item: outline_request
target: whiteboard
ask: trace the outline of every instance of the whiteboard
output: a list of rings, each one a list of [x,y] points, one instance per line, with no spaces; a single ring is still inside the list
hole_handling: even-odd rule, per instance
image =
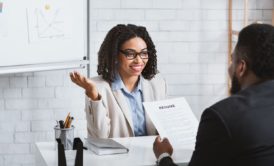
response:
[[[81,63],[84,57],[87,57],[87,17],[88,11],[87,4],[87,0],[0,0],[0,69],[13,68],[18,68],[19,72],[22,66],[26,67],[29,65],[39,66],[39,64],[47,64],[48,67],[55,64],[77,62]]]

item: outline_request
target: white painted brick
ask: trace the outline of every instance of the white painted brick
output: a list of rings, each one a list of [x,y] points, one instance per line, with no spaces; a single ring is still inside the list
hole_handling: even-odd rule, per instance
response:
[[[0,76],[0,88],[5,88],[9,87],[9,78],[4,76]]]
[[[257,0],[257,1],[256,5],[257,9],[273,9],[274,4],[273,0]]]
[[[153,8],[157,8],[172,9],[177,9],[182,7],[182,1],[180,0],[167,0],[169,1],[165,0],[153,0]]]
[[[188,96],[197,95],[201,96],[206,95],[212,95],[214,94],[214,90],[212,85],[199,85],[195,84],[197,85],[176,85],[170,86],[169,91],[171,96],[172,95],[177,95]]]
[[[114,19],[113,10],[109,9],[93,9],[95,10],[91,10],[90,13],[90,19],[93,20],[101,20],[99,21],[108,20],[112,20]]]
[[[37,142],[44,142],[55,141],[55,137],[54,133],[55,135],[54,131],[54,127],[53,125],[50,131],[44,131],[32,132],[33,137],[36,143]]]
[[[188,52],[188,48],[189,48],[187,43],[178,43],[164,42],[166,43],[162,42],[161,43],[157,43],[157,49],[159,53],[164,54],[164,56],[171,55],[169,56],[173,57],[175,53],[175,55],[179,54],[183,54],[187,52]]]
[[[202,13],[203,19],[206,20],[213,20],[224,21],[228,21],[228,11],[226,10],[204,10]]]
[[[53,127],[56,125],[56,121],[54,120],[49,120],[47,121],[32,121],[31,124],[31,131],[35,132],[42,131],[53,131]]]
[[[205,84],[225,84],[227,82],[227,78],[225,77],[228,77],[224,74],[207,74],[209,75],[204,75],[199,79],[201,79],[201,83],[202,82]]]
[[[160,10],[155,9],[151,10],[146,10],[145,13],[145,19],[148,20],[175,20],[176,18],[176,11],[174,10]]]
[[[263,10],[262,15],[262,20],[266,21],[267,20],[271,20],[272,18],[272,10]]]
[[[3,92],[4,90],[0,88],[0,99],[3,99],[4,97],[4,93]],[[0,108],[1,108],[1,107],[0,106]]]
[[[165,79],[166,79],[168,85],[172,85],[185,84],[193,84],[199,82],[199,78],[198,75],[190,74],[168,74],[170,75],[165,75]]]
[[[37,104],[38,104],[36,100],[26,99],[7,99],[5,103],[6,107],[6,109],[30,109],[37,108]]]
[[[23,73],[15,73],[14,76],[17,77],[22,77],[33,76],[34,74],[34,72],[27,72]]]
[[[73,122],[73,124],[75,127],[75,129],[80,130],[86,130],[87,126],[87,121],[85,120],[74,119],[76,120]]]
[[[124,8],[143,8],[141,9],[146,8],[151,8],[153,5],[153,1],[151,0],[139,0],[137,1],[133,0],[121,0],[121,7]]]
[[[54,118],[52,119],[61,120],[65,120],[65,118],[67,115],[69,111],[72,117],[73,116],[75,119],[80,120],[86,120],[86,116],[85,114],[84,107],[82,108],[73,109],[67,110],[69,109],[59,110],[54,110]]]
[[[0,111],[0,122],[7,122],[16,121],[20,120],[21,116],[21,115],[19,111]]]
[[[30,150],[31,154],[35,154],[36,155],[38,151],[37,146],[36,147],[35,143],[31,143],[30,146]],[[38,141],[37,140],[37,142],[38,142]],[[36,165],[37,165],[37,164],[36,163]]]
[[[119,21],[101,21],[97,23],[97,30],[102,31],[104,31],[105,36],[107,32],[111,29],[118,24],[123,24]],[[100,45],[102,44],[96,43]],[[100,50],[98,49],[100,48],[96,49],[96,50]],[[103,39],[103,36],[102,37]]]
[[[226,74],[227,73],[227,69],[225,65],[221,64],[211,64],[209,65],[208,66],[208,73],[211,74]]]
[[[56,98],[71,98],[73,96],[74,98],[78,98],[80,101],[81,99],[84,100],[85,92],[85,90],[79,86],[74,86],[76,87],[72,88],[69,89],[65,87],[56,87],[55,90],[55,94]]]
[[[185,74],[190,72],[190,65],[188,64],[183,64],[185,65],[179,64],[163,64],[165,65],[160,65],[159,67],[160,73],[165,74],[163,75],[171,74],[175,74],[179,72]]]
[[[0,136],[1,134],[0,139],[0,144],[4,144],[3,143],[5,144],[6,143],[13,143],[14,139],[13,138],[13,132],[6,132],[0,131]]]
[[[3,166],[4,166],[4,157],[2,156],[0,156],[0,165]]]
[[[223,9],[223,10],[228,8],[228,1],[212,0],[202,0],[201,3],[201,8],[204,9]]]
[[[27,87],[27,77],[13,77],[11,78],[10,79],[10,87],[15,88],[20,88]]]
[[[46,76],[46,85],[47,87],[58,86],[63,86],[64,84],[64,75],[59,77],[53,76]],[[68,77],[70,76],[68,75],[67,75]]]
[[[208,65],[206,64],[201,64],[198,63],[194,64],[190,64],[189,74],[200,74],[202,75],[207,73],[208,71]]]
[[[0,121],[0,131],[3,132],[14,132],[15,131],[15,127],[13,126],[15,126],[15,122],[9,122],[11,121],[6,122],[8,121],[4,122]]]
[[[46,110],[39,110],[39,111],[37,110],[33,111],[35,110],[28,111],[26,110],[22,111],[22,120],[49,120],[53,119],[53,111],[51,110],[44,109]]]
[[[39,108],[41,108],[41,106],[47,106],[49,108],[53,108],[55,109],[58,108],[56,109],[61,108],[70,108],[71,104],[70,102],[72,101],[69,99],[48,99],[46,100],[39,100]]]
[[[3,111],[5,106],[5,104],[4,100],[1,100],[0,98],[0,111]]]
[[[141,26],[144,26],[147,30],[149,33],[149,34],[153,31],[159,31],[159,26],[158,22],[153,20],[154,21],[134,21],[134,24]]]
[[[168,56],[165,56],[168,54],[163,53],[160,51],[158,52],[157,53],[157,63],[160,64],[168,64]]]
[[[76,137],[85,138],[87,137],[87,130],[78,130],[75,135]]]
[[[190,27],[188,22],[186,21],[161,21],[159,25],[160,25],[160,30],[167,31],[185,31],[189,30]]]
[[[24,154],[29,153],[30,150],[29,145],[30,144],[0,144],[0,154]]]
[[[18,132],[30,132],[30,121],[18,121],[20,122],[16,123],[15,127],[15,131]]]
[[[21,164],[31,165],[35,164],[35,156],[32,154],[26,154],[22,155],[19,155],[5,156],[5,164],[8,165],[14,166],[14,164],[18,164],[23,165]]]
[[[11,88],[9,89],[5,89],[3,90],[4,98],[21,98],[22,96],[22,92],[21,88]]]
[[[218,55],[211,53],[200,53],[199,56],[199,61],[200,63],[209,64],[220,63],[216,61],[216,56]],[[226,59],[227,61],[227,58]]]
[[[23,92],[23,97],[26,98],[53,98],[54,96],[54,88],[46,87],[48,88],[24,88],[22,92]]]
[[[205,42],[213,42],[217,41],[224,42],[228,42],[228,38],[222,37],[221,39],[220,36],[224,36],[227,35],[227,30],[221,30],[219,31],[208,31],[204,33],[200,33],[200,35],[199,40]]]
[[[200,9],[201,5],[201,4],[200,0],[182,0],[182,8],[185,9]]]
[[[120,8],[120,0],[110,0],[112,1],[106,0],[91,0],[90,3],[90,8],[91,10],[99,8],[99,9],[112,8]]]
[[[221,44],[226,44],[226,45],[225,45],[227,47],[227,43],[220,43],[210,42],[206,43],[206,42],[204,43],[198,43],[200,44],[195,43],[191,43],[189,44],[190,46],[190,52],[197,53],[202,53],[200,52],[207,53],[219,53],[226,52],[227,50],[227,48],[225,48],[224,49],[224,45],[223,45]]]
[[[201,10],[195,9],[188,10],[190,9],[186,10],[181,10],[177,11],[178,19],[181,20],[186,20],[190,21],[190,20],[192,21],[197,20],[201,20],[202,16],[202,14]],[[190,2],[192,1],[186,0]]]
[[[144,10],[138,9],[126,9],[124,10],[118,10],[112,11],[115,13],[113,13],[115,17],[116,20],[144,20],[145,16]]]
[[[181,56],[180,54],[176,54],[173,56],[169,57],[169,62],[173,64],[182,64],[187,63],[185,64],[190,63],[198,63],[199,61],[199,55],[197,54],[187,54],[181,53]]]
[[[45,87],[45,77],[27,77],[28,83],[28,87]]]
[[[217,84],[213,86],[214,88],[214,95],[223,96],[228,96],[228,88],[227,84]]]
[[[29,132],[18,132],[16,133],[15,134],[15,143],[30,143],[34,141],[33,134]]]
[[[249,10],[248,17],[248,22],[250,23],[258,21],[263,21],[263,10],[251,10],[250,12]],[[272,11],[271,14],[272,16]]]
[[[208,33],[206,32],[211,31],[213,32],[223,30],[227,30],[227,21],[213,21],[209,20],[211,21],[193,21],[189,22],[189,26],[191,31],[200,31],[202,35],[202,33]]]
[[[95,32],[96,30],[96,24],[97,24],[95,20],[94,22],[94,20],[90,18],[89,25],[90,23],[90,27],[89,31],[91,32]]]

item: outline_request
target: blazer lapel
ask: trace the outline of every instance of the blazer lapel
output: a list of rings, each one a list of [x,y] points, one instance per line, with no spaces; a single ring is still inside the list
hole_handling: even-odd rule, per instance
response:
[[[152,87],[151,86],[147,80],[145,79],[144,78],[142,82],[143,98],[145,102],[152,101],[156,100],[155,99]],[[148,111],[150,110],[145,110],[145,114],[146,124],[147,134],[150,135],[155,135],[157,132],[155,127],[152,122],[147,113],[147,111]]]
[[[134,130],[132,116],[128,105],[126,101],[125,102],[125,98],[121,91],[113,91],[114,96],[123,113],[129,124],[132,134],[133,135],[134,135],[133,128]]]

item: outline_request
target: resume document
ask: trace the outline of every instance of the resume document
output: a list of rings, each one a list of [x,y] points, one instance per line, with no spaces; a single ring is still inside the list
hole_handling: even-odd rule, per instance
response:
[[[191,109],[185,98],[181,97],[182,98],[177,98],[158,101],[150,102],[144,102],[143,104],[146,112],[152,121],[156,128],[161,138],[165,137],[169,139],[169,140],[173,146],[179,146],[191,149],[194,149],[195,145],[196,136],[198,127],[198,121]]]

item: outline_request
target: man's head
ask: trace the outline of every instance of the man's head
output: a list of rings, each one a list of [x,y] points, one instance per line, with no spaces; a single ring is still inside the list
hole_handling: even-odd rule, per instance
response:
[[[229,72],[232,82],[231,93],[233,94],[247,87],[267,80],[274,79],[274,27],[270,25],[264,24],[252,24],[241,30],[241,31],[234,51],[232,55],[232,63],[229,68]]]

